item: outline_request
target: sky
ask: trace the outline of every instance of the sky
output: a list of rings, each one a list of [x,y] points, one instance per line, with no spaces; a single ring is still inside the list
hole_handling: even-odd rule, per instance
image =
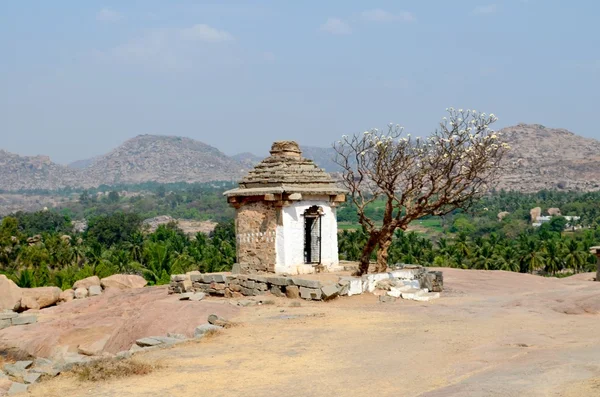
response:
[[[448,107],[475,109],[498,115],[497,129],[522,122],[569,129],[577,134],[600,139],[596,117],[600,103],[600,3],[596,0],[545,0],[281,1],[182,1],[136,0],[104,1],[57,0],[51,1],[0,1],[0,148],[23,155],[48,154],[52,160],[64,164],[106,153],[128,139],[143,134],[186,136],[210,144],[230,155],[247,151],[264,156],[274,140],[295,139],[303,145],[327,147],[341,136],[398,123],[414,135],[425,136],[434,129]]]

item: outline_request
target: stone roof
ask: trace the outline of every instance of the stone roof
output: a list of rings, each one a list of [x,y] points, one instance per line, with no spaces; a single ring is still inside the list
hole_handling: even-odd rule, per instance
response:
[[[278,141],[273,143],[270,153],[271,155],[262,161],[241,180],[238,188],[225,192],[225,196],[242,196],[261,195],[271,193],[295,193],[330,194],[345,194],[346,190],[338,187],[330,175],[320,168],[311,160],[302,157],[299,145],[294,141]]]

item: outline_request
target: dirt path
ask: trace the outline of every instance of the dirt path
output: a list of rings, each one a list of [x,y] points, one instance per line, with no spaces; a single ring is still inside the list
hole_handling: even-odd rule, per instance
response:
[[[33,396],[194,396],[199,395],[222,396],[242,395],[263,396],[281,395],[290,396],[372,396],[594,396],[600,394],[600,285],[580,279],[549,279],[521,274],[445,269],[445,281],[448,290],[441,299],[430,303],[400,301],[393,304],[380,304],[373,295],[341,298],[329,303],[304,303],[298,308],[291,308],[287,299],[276,300],[277,304],[245,308],[236,319],[243,324],[210,339],[144,354],[141,359],[162,363],[163,367],[150,375],[95,384],[82,383],[70,376],[61,376],[32,388]]]

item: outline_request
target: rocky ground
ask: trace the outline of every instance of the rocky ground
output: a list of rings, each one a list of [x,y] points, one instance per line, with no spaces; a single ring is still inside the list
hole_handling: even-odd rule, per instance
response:
[[[329,302],[302,302],[298,308],[290,305],[298,300],[273,298],[274,303],[239,308],[212,298],[200,302],[180,301],[159,288],[146,288],[70,302],[55,308],[42,310],[39,323],[20,327],[28,342],[19,342],[24,348],[37,341],[36,353],[58,343],[74,345],[87,334],[102,332],[112,335],[107,350],[118,351],[138,337],[169,332],[189,333],[213,311],[242,325],[224,330],[215,337],[139,354],[141,359],[162,365],[150,375],[97,383],[83,383],[66,373],[29,389],[33,396],[136,396],[159,395],[169,396],[210,395],[314,395],[475,396],[590,396],[600,395],[600,283],[589,281],[593,276],[588,274],[562,279],[555,279],[507,272],[443,269],[446,289],[441,298],[427,303],[402,300],[391,303],[379,303],[375,295],[341,297]],[[15,332],[12,327],[0,332],[0,339],[7,342],[7,330]],[[21,340],[13,334],[13,343]]]

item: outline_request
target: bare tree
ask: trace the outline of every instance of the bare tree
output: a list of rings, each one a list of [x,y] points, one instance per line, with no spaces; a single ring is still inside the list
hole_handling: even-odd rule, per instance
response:
[[[468,208],[473,201],[479,197],[497,181],[500,162],[508,147],[502,140],[499,134],[488,127],[498,119],[492,114],[479,113],[475,111],[449,108],[448,113],[433,134],[425,139],[411,137],[398,126],[390,125],[386,132],[381,132],[376,129],[352,136],[345,136],[333,146],[336,152],[335,162],[343,168],[343,181],[358,212],[359,222],[370,236],[361,255],[359,274],[368,273],[370,255],[377,248],[377,272],[387,270],[388,252],[395,229],[405,230],[411,222],[427,215],[444,215],[458,208]],[[385,203],[382,226],[378,225],[364,213],[368,205],[382,198]]]

